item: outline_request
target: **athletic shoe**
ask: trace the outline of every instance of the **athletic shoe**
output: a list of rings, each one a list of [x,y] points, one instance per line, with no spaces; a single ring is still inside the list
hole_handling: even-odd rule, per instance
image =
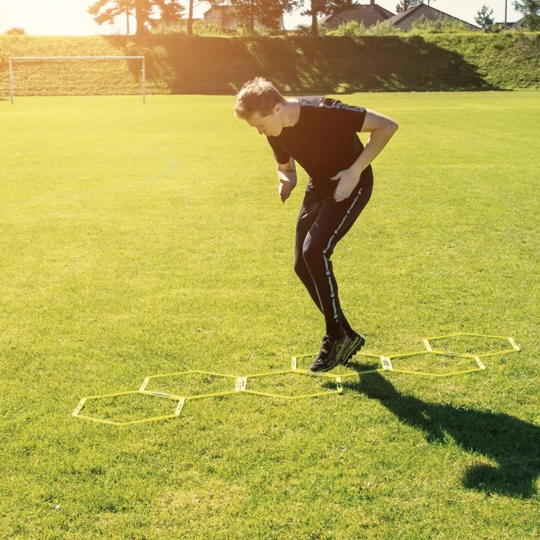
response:
[[[314,362],[311,367],[311,372],[324,372],[329,371],[345,359],[345,355],[350,347],[350,339],[345,332],[342,337],[337,339],[332,339],[326,335],[324,338],[320,350]]]
[[[350,344],[347,351],[345,353],[341,362],[344,366],[348,366],[353,356],[364,346],[365,342],[365,338],[361,335],[352,330],[350,334],[348,334]]]

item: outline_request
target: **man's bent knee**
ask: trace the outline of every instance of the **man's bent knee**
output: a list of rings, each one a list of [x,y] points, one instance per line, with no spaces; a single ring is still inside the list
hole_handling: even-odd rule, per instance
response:
[[[309,267],[314,265],[321,264],[324,260],[324,252],[323,248],[319,246],[312,242],[305,242],[303,248],[302,255],[306,265]]]

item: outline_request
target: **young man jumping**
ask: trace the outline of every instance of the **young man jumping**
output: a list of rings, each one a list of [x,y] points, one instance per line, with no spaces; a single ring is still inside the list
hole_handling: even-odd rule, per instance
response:
[[[286,100],[269,81],[259,77],[245,84],[237,96],[234,115],[245,120],[262,135],[266,135],[277,162],[280,200],[285,203],[297,182],[295,161],[309,174],[309,181],[297,222],[296,233],[295,271],[324,317],[327,329],[320,350],[311,368],[312,372],[322,372],[330,370],[340,363],[346,365],[365,343],[364,337],[353,330],[341,309],[337,285],[330,258],[337,243],[350,229],[370,199],[373,186],[373,173],[370,165],[387,144],[398,128],[397,123],[383,115],[363,108],[346,105],[337,100],[318,96]],[[356,132],[369,132],[371,137],[364,148]]]

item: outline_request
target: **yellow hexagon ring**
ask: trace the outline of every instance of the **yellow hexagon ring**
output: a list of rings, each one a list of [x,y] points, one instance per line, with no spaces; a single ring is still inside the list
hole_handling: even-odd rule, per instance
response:
[[[473,333],[452,333],[423,339],[424,344],[428,352],[431,352],[445,354],[452,356],[475,357],[485,357],[499,355],[511,352],[518,352],[522,349],[511,337],[503,336],[486,335]],[[510,349],[503,349],[493,352],[479,354],[455,353],[447,351],[442,351],[435,348],[430,342],[451,337],[457,337],[459,336],[468,336],[488,338],[497,339],[501,339],[509,342],[512,348]]]
[[[138,420],[134,420],[123,422],[116,421],[80,414],[81,411],[88,400],[92,400],[131,394],[139,394],[142,392],[136,391],[124,391],[126,392],[121,392],[109,394],[83,397],[80,401],[77,407],[72,414],[72,416],[85,419],[94,422],[112,425],[125,425],[140,424],[160,420],[178,417],[182,410],[185,400],[183,397],[163,394],[154,394],[160,397],[168,398],[178,402],[177,406],[172,414],[153,417]]]

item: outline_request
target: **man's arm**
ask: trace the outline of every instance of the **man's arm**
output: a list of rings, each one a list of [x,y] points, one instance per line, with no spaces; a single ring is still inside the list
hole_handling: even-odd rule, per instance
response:
[[[339,181],[334,194],[334,199],[339,202],[348,198],[358,183],[362,172],[366,169],[381,152],[395,133],[399,127],[397,123],[388,117],[373,111],[367,109],[365,119],[362,127],[361,132],[369,132],[371,135],[362,153],[350,168],[342,171],[331,179]]]
[[[294,159],[291,157],[288,163],[284,164],[277,163],[277,170],[279,182],[279,186],[278,190],[280,198],[283,203],[289,198],[291,191],[295,188],[297,181],[296,165]]]

